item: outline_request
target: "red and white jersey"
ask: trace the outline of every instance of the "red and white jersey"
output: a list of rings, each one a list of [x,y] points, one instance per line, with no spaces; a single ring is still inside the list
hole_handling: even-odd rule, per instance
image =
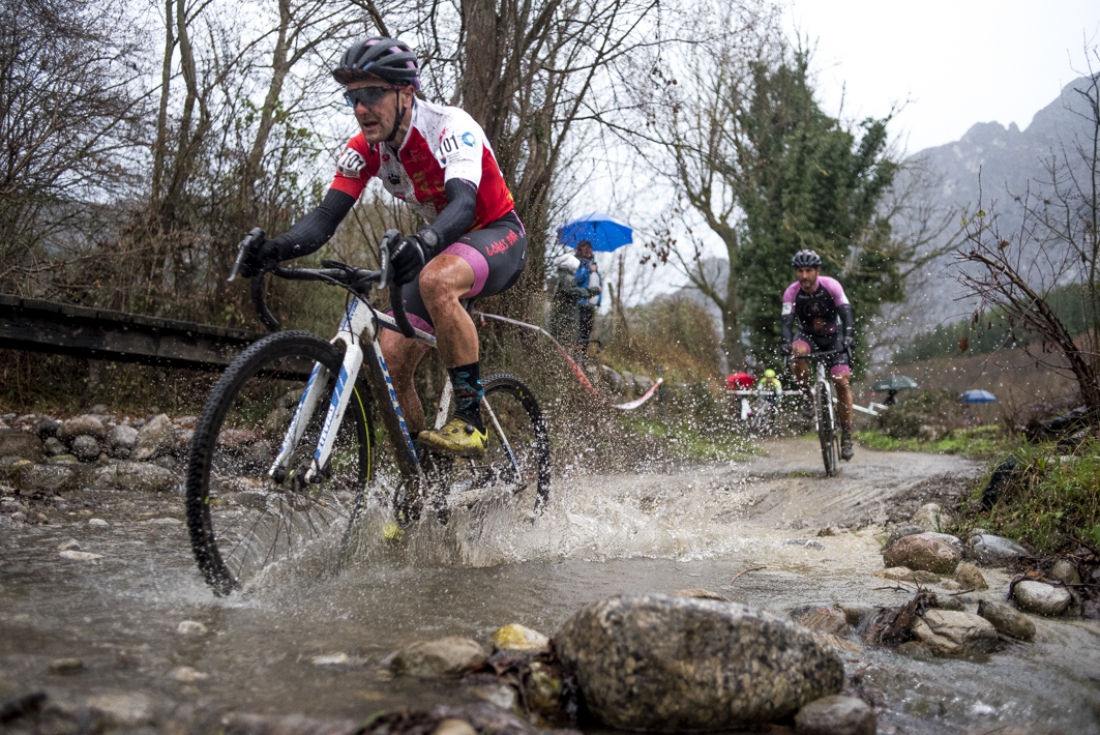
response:
[[[459,108],[437,105],[417,99],[412,107],[410,128],[396,156],[388,143],[368,144],[362,132],[352,138],[339,158],[332,187],[358,199],[371,176],[379,177],[387,191],[406,202],[429,223],[446,207],[445,182],[457,178],[471,182],[477,187],[476,212],[470,231],[476,230],[514,210],[514,200],[504,181],[491,147],[482,129],[469,114]]]

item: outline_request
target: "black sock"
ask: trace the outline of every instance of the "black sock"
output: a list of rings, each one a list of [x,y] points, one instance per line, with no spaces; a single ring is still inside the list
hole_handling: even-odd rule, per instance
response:
[[[480,379],[480,370],[479,361],[470,364],[447,369],[454,389],[455,411],[455,417],[460,418],[473,426],[480,431],[484,431],[480,408],[480,401],[484,394]]]

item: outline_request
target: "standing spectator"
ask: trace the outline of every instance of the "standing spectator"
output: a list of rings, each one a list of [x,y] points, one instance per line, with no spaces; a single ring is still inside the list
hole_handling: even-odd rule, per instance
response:
[[[572,350],[578,339],[580,311],[580,305],[595,294],[590,288],[577,286],[576,276],[580,263],[574,255],[567,253],[558,260],[555,288],[551,305],[550,330],[553,337],[566,348]]]
[[[574,278],[577,287],[587,289],[591,295],[587,298],[580,299],[578,303],[578,327],[576,335],[576,351],[578,362],[583,363],[587,356],[587,348],[594,325],[595,315],[602,298],[601,280],[594,257],[592,243],[588,240],[583,240],[577,245],[576,252],[579,262]]]

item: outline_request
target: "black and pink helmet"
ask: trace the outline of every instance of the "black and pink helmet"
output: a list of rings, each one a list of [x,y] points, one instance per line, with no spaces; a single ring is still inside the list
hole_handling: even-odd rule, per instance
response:
[[[382,37],[371,37],[356,42],[345,52],[338,67],[332,71],[333,76],[338,83],[345,84],[371,77],[377,77],[395,85],[406,86],[411,85],[419,91],[420,86],[418,66],[416,56],[408,45],[397,39]]]

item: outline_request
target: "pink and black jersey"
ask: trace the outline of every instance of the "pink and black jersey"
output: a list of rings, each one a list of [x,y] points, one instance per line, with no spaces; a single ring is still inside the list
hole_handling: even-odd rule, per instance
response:
[[[408,134],[396,154],[387,144],[367,144],[362,132],[352,138],[339,158],[332,187],[358,199],[370,177],[377,176],[392,195],[403,200],[429,223],[448,205],[444,184],[453,178],[471,182],[477,188],[476,213],[470,231],[477,230],[514,210],[514,201],[503,178],[491,147],[483,131],[470,115],[460,109],[417,100],[413,106]]]
[[[835,279],[825,276],[819,276],[816,289],[811,295],[803,291],[797,281],[791,284],[785,291],[782,298],[782,316],[793,314],[798,318],[801,334],[809,336],[826,336],[836,334],[838,321],[838,307],[848,306],[849,302],[840,283]]]

